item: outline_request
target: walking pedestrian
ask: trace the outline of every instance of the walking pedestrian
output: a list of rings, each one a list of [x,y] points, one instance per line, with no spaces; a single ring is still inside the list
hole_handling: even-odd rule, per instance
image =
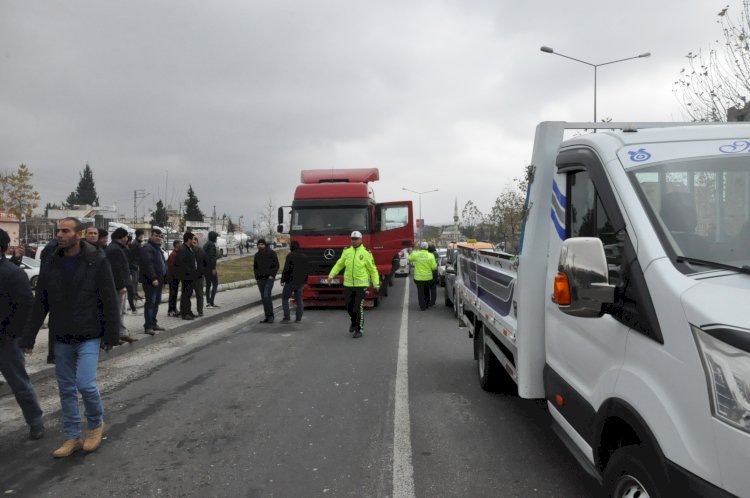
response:
[[[135,302],[137,291],[139,270],[136,259],[136,254],[133,245],[133,236],[127,235],[126,252],[128,258],[129,274],[127,290],[127,294],[128,304],[133,315],[137,314]]]
[[[142,300],[145,298],[138,291],[138,286],[137,284],[140,280],[139,251],[146,243],[144,239],[145,237],[145,231],[141,228],[137,228],[134,233],[135,237],[131,244],[131,273],[134,284],[134,300]]]
[[[194,249],[198,242],[197,237],[191,232],[187,231],[183,236],[183,243],[178,252],[175,264],[175,271],[177,276],[181,282],[180,308],[179,312],[183,320],[193,320],[196,316],[192,313],[191,306],[191,299],[194,288],[194,283],[198,276],[199,270],[197,258]]]
[[[432,279],[429,290],[430,292],[429,307],[435,306],[437,297],[437,288],[439,277],[437,268],[437,264],[439,261],[439,256],[435,245],[431,243],[428,243],[428,250],[433,256],[436,262],[436,266],[432,273]]]
[[[206,283],[205,274],[206,276],[208,262],[207,261],[206,253],[200,245],[200,240],[193,247],[195,254],[198,267],[198,273],[193,285],[196,298],[197,317],[203,317],[205,287]]]
[[[162,291],[166,273],[166,264],[162,250],[162,231],[157,228],[152,228],[148,242],[138,249],[139,263],[139,269],[143,290],[145,295],[144,314],[144,334],[154,335],[156,331],[164,331],[165,329],[158,325],[157,315],[162,296]]]
[[[96,230],[98,230],[98,236],[97,243],[98,245],[102,250],[106,250],[108,243],[109,234],[107,230],[100,228]]]
[[[41,439],[45,431],[42,418],[43,414],[34,388],[26,370],[24,356],[16,341],[23,333],[23,329],[31,310],[34,299],[29,281],[24,271],[4,256],[11,240],[7,232],[0,228],[0,371],[11,389],[29,427],[29,439]]]
[[[309,274],[309,266],[307,256],[299,251],[300,245],[298,241],[295,240],[290,242],[290,252],[287,256],[284,267],[282,271],[280,282],[283,287],[282,296],[283,322],[288,322],[291,320],[289,300],[293,294],[296,306],[295,322],[300,322],[304,311],[303,294],[303,290]]]
[[[177,306],[177,296],[179,292],[179,279],[176,274],[176,261],[182,241],[178,239],[173,241],[173,248],[167,260],[167,281],[169,289],[168,306],[168,316],[173,317],[178,317]]]
[[[272,249],[268,248],[265,239],[262,238],[257,241],[257,251],[254,257],[253,267],[255,277],[260,294],[264,309],[265,318],[259,323],[273,323],[274,319],[274,313],[271,295],[274,281],[279,269],[279,263],[277,254]]]
[[[127,239],[127,230],[120,227],[115,230],[112,235],[112,241],[106,248],[105,253],[110,264],[116,289],[118,293],[118,314],[120,318],[120,340],[125,342],[132,343],[139,339],[130,336],[129,332],[124,322],[124,317],[127,295],[127,281],[130,277],[129,267],[127,254],[125,246]]]
[[[430,305],[430,290],[433,277],[433,271],[438,267],[434,257],[428,250],[428,242],[421,242],[419,250],[412,252],[409,256],[409,261],[413,263],[414,267],[414,281],[417,287],[419,308],[423,311]]]
[[[351,234],[352,245],[343,250],[341,256],[330,272],[326,282],[330,284],[335,275],[344,269],[344,298],[347,305],[347,311],[351,320],[349,331],[356,338],[362,337],[364,329],[364,300],[370,281],[377,292],[380,283],[376,265],[372,255],[362,243],[362,233],[354,230]]]
[[[214,231],[210,231],[208,235],[208,242],[204,245],[204,250],[206,258],[206,270],[205,274],[206,286],[206,293],[207,308],[214,308],[218,307],[215,303],[215,297],[218,285],[217,261],[218,259],[216,245],[216,241],[218,237],[218,233]],[[240,244],[240,253],[242,253],[242,244]]]
[[[107,351],[119,343],[119,321],[115,286],[110,266],[103,252],[80,240],[80,222],[75,218],[64,218],[58,222],[56,236],[60,248],[41,269],[34,305],[21,344],[27,354],[32,353],[36,337],[45,318],[49,313],[49,328],[55,333],[55,343],[56,373],[60,396],[66,441],[52,453],[57,458],[66,457],[81,449],[90,453],[99,447],[105,427],[102,402],[96,382],[96,374],[100,347]],[[81,439],[80,415],[78,392],[82,396],[88,428],[85,438]]]

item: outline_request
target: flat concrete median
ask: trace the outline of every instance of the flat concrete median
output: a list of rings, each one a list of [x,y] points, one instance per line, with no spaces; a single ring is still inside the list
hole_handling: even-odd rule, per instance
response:
[[[171,317],[167,315],[168,303],[167,305],[168,292],[165,288],[157,317],[159,325],[165,328],[165,331],[157,331],[155,336],[144,334],[143,300],[136,301],[137,308],[136,314],[132,314],[129,307],[124,317],[124,322],[132,337],[137,338],[138,342],[128,343],[115,347],[108,353],[100,354],[100,362],[125,354],[129,354],[143,347],[204,326],[213,323],[233,314],[246,310],[261,303],[255,280],[248,280],[219,285],[216,297],[217,308],[207,309],[204,302],[204,317],[197,317],[193,320],[184,320],[180,317]],[[48,328],[42,328],[38,334],[32,356],[26,356],[26,367],[33,383],[55,375],[54,365],[46,363],[49,346],[48,341]],[[279,300],[283,288],[277,278],[272,295],[274,300]],[[0,396],[12,395],[10,389],[6,383],[0,381]],[[192,297],[192,312],[197,315],[195,296]]]

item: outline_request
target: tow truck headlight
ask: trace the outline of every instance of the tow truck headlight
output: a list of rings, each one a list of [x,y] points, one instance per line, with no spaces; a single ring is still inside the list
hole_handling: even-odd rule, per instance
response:
[[[742,349],[737,348],[715,337],[711,334],[697,327],[691,326],[701,356],[711,400],[712,415],[732,426],[750,433],[750,353]]]

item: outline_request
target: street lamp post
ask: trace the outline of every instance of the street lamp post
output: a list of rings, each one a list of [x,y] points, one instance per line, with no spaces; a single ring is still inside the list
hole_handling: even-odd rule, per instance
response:
[[[651,56],[650,52],[643,53],[636,56],[629,57],[611,61],[598,64],[594,64],[583,60],[568,56],[554,51],[551,47],[543,46],[539,49],[543,52],[556,55],[588,65],[594,68],[594,123],[597,123],[597,68],[601,66],[608,65],[629,60],[640,58],[646,58]]]
[[[406,188],[402,187],[402,191],[403,190],[414,193],[418,195],[419,209],[419,218],[420,222],[419,231],[419,238],[422,239],[423,229],[423,225],[424,223],[421,212],[421,198],[422,194],[425,194],[438,191],[438,189],[429,190],[420,192],[416,191]]]

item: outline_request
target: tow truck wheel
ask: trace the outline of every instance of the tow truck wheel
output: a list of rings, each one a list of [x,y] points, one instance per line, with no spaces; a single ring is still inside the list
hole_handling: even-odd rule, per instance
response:
[[[649,453],[640,447],[636,446],[626,446],[615,451],[610,460],[604,472],[604,483],[606,495],[613,498],[659,498],[664,496],[666,478],[662,476],[659,470],[661,466],[655,462]]]
[[[490,392],[495,392],[500,384],[498,376],[503,375],[500,364],[486,343],[487,339],[484,327],[482,325],[476,334],[477,360],[477,371],[480,387],[484,390]]]

